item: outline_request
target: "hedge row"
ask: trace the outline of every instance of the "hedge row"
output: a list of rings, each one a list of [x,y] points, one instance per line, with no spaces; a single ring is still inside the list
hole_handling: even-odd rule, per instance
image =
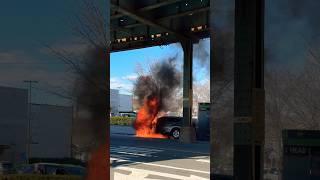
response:
[[[110,118],[110,125],[118,125],[127,126],[131,126],[133,123],[135,119],[136,118],[128,117],[122,117],[118,116],[114,116]]]
[[[0,180],[81,180],[84,178],[80,176],[63,175],[0,175]]]

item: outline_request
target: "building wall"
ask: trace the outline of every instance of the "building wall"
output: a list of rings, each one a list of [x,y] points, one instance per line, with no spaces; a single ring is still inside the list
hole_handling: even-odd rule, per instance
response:
[[[28,91],[24,89],[13,88],[5,87],[0,87],[0,100],[1,98],[0,105],[0,144],[5,145],[11,146],[0,156],[0,160],[11,161],[18,163],[26,162],[27,140],[28,114]]]
[[[132,111],[133,109],[133,105],[132,107],[133,102],[132,101],[132,97],[131,95],[127,95],[119,94],[119,112],[128,111]]]
[[[110,101],[111,113],[116,114],[118,114],[119,110],[119,99],[120,101],[119,94],[119,90],[111,89],[110,90]]]
[[[58,158],[71,157],[71,145],[72,127],[73,111],[72,107],[67,107],[50,105],[36,104],[32,104],[31,134],[32,138],[31,151],[31,157],[36,158]]]

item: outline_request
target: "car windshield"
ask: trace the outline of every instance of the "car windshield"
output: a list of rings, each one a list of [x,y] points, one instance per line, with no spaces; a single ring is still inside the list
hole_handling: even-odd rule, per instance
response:
[[[159,118],[158,122],[161,124],[166,124],[177,123],[182,122],[182,118],[178,117],[162,117],[160,118]]]

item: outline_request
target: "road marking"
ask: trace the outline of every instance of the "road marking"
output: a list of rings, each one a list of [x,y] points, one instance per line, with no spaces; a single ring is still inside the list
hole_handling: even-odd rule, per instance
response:
[[[210,163],[210,160],[206,159],[199,159],[195,161],[200,162]]]
[[[183,168],[171,166],[159,164],[151,163],[143,162],[139,161],[135,161],[126,159],[123,159],[123,162],[130,162],[132,163],[146,165],[153,166],[165,168],[179,170],[183,171],[192,172],[206,174],[210,174],[210,172],[206,171],[204,171],[192,169]]]
[[[133,157],[137,156],[142,157],[158,157],[152,155],[161,152],[163,152],[163,150],[151,149],[144,148],[140,148],[124,146],[120,146],[118,147],[111,147],[110,150],[111,154],[119,154],[132,155]]]
[[[137,156],[148,157],[153,157],[151,155],[142,153],[127,152],[121,151],[117,151],[116,153],[120,154],[124,154]]]
[[[210,156],[210,153],[199,152],[197,151],[191,151],[178,149],[168,148],[161,148],[157,147],[157,149],[153,149],[153,147],[141,146],[138,148],[151,149],[155,151],[162,151],[160,152],[167,151],[173,151],[182,152],[196,154],[206,156]],[[134,147],[127,147],[129,148],[136,148]],[[119,146],[121,147],[125,147],[127,146]]]
[[[124,146],[120,146],[118,147],[112,147],[111,146],[110,151],[129,150],[133,152],[153,152],[151,153],[163,152],[163,150],[154,149],[146,148],[142,148],[130,147]]]
[[[210,180],[207,178],[205,178],[193,175],[188,176],[184,176],[173,174],[166,173],[140,169],[128,167],[116,167],[115,169],[123,170],[131,172],[131,174],[127,175],[122,174],[117,172],[114,172],[114,174],[115,180],[150,180],[152,179],[146,177],[150,175],[155,175],[163,177],[176,179],[183,180]],[[151,178],[154,180],[155,180],[155,178]]]
[[[121,148],[128,148],[132,149],[145,150],[150,150],[158,152],[164,151],[162,150],[152,148],[148,148],[138,147],[122,146],[118,146]]]
[[[110,157],[110,161],[124,162],[128,161],[125,159],[118,158],[114,157]]]

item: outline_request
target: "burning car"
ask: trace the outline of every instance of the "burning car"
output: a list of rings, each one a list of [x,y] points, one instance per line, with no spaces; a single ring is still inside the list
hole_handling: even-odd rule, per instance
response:
[[[169,137],[160,131],[157,131],[158,124],[161,124],[159,117],[164,113],[169,111],[172,107],[172,100],[175,96],[180,85],[181,73],[176,69],[175,58],[171,58],[166,61],[162,61],[153,65],[150,70],[150,74],[143,74],[138,77],[134,89],[134,96],[138,99],[139,109],[137,113],[136,119],[133,125],[136,131],[136,136],[146,138],[167,138]],[[175,135],[176,137],[180,136],[180,131],[175,129]]]
[[[158,118],[156,129],[156,132],[159,133],[163,134],[168,137],[171,137],[175,139],[179,139],[180,135],[180,130],[182,126],[183,118],[183,117],[168,116],[165,116]]]
[[[183,124],[183,117],[175,116],[161,116],[163,117],[159,117],[157,123],[156,128],[156,132],[164,135],[168,137],[169,138],[178,139],[180,138],[180,134],[181,128]],[[197,119],[193,118],[192,121],[192,127],[196,128]]]

